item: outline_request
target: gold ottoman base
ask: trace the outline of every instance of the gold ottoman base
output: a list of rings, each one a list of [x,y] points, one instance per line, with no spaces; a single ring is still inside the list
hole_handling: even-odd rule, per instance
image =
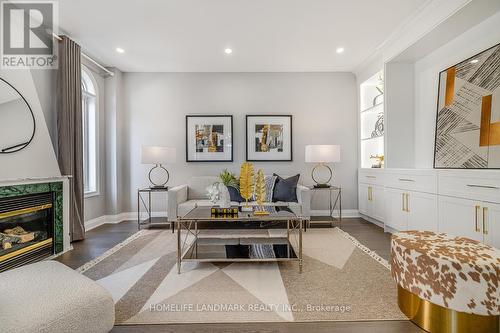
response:
[[[398,285],[398,305],[402,312],[414,323],[426,331],[433,333],[466,333],[470,332],[479,333],[486,333],[499,332],[499,316],[484,316],[455,311],[432,303],[404,289]]]

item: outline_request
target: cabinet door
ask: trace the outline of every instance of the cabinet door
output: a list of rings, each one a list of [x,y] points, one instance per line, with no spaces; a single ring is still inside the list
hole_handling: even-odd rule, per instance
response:
[[[369,216],[371,215],[370,208],[371,207],[369,199],[369,185],[361,183],[359,185],[359,194],[358,192],[359,201],[358,206],[359,204],[359,212],[362,214]]]
[[[398,189],[386,188],[385,191],[385,199],[386,203],[385,210],[385,224],[390,227],[398,231],[403,231],[407,230],[408,226],[408,213],[403,209],[405,208],[404,195],[406,192]]]
[[[483,230],[485,242],[486,243],[500,250],[500,204],[483,203]]]
[[[372,200],[371,202],[373,211],[372,213],[374,218],[380,221],[384,221],[385,213],[384,187],[379,186],[372,186]]]
[[[418,192],[407,192],[407,205],[406,209],[408,212],[408,230],[433,231],[438,231],[438,201],[437,196],[438,195]]]
[[[439,224],[438,226],[439,232],[447,233],[451,235],[467,237],[479,241],[483,242],[482,225],[481,227],[482,219],[481,202],[477,202],[473,200],[443,196],[439,196]]]

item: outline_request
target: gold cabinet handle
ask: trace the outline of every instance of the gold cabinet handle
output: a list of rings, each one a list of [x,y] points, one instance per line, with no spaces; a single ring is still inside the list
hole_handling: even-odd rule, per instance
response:
[[[406,193],[406,212],[410,213],[408,212],[410,212],[409,207],[409,195],[410,194]]]
[[[402,211],[406,211],[405,208],[405,195],[406,194],[402,193]]]
[[[487,221],[488,209],[487,207],[483,207],[483,215],[482,219],[483,225],[483,234],[486,235],[488,234]]]
[[[475,208],[475,230],[476,232],[480,232],[481,231],[478,225],[478,217],[480,210],[480,205],[476,205]]]

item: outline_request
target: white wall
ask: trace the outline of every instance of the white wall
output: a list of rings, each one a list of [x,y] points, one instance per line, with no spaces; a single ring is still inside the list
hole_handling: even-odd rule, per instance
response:
[[[47,127],[32,75],[29,70],[22,70],[0,70],[0,76],[14,86],[24,97],[30,105],[33,111],[36,122],[36,129],[35,136],[31,144],[24,149],[18,152],[10,154],[0,154],[0,180],[6,180],[24,178],[61,176]]]
[[[274,172],[284,175],[300,173],[302,183],[311,184],[310,173],[312,166],[304,162],[304,147],[308,144],[341,144],[341,162],[335,166],[335,182],[343,187],[343,209],[357,209],[357,187],[356,183],[357,153],[357,111],[355,76],[350,73],[123,73],[124,103],[124,144],[123,153],[125,191],[128,195],[122,201],[122,211],[136,211],[136,188],[148,185],[147,172],[151,166],[140,164],[141,145],[162,145],[177,147],[177,163],[169,167],[171,174],[171,185],[182,184],[192,175],[217,175],[224,167],[239,174],[239,167],[245,156],[245,114],[293,114],[293,162],[266,162],[255,163],[256,168],[262,168],[266,174]],[[234,163],[185,163],[185,118],[186,114],[233,114]],[[312,209],[326,209],[326,198],[315,198]]]
[[[496,44],[500,43],[500,13],[497,13],[478,25],[464,33],[415,63],[415,163],[415,167],[420,168],[433,168],[435,126],[437,107],[438,76],[439,72],[492,46]]]

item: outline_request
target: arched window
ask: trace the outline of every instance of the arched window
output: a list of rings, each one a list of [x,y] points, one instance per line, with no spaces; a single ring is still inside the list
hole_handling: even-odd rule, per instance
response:
[[[84,178],[83,182],[85,195],[89,196],[98,193],[97,169],[98,158],[97,147],[98,121],[97,110],[98,106],[97,97],[97,85],[90,71],[84,67],[82,67],[82,112],[83,134],[83,172]]]

